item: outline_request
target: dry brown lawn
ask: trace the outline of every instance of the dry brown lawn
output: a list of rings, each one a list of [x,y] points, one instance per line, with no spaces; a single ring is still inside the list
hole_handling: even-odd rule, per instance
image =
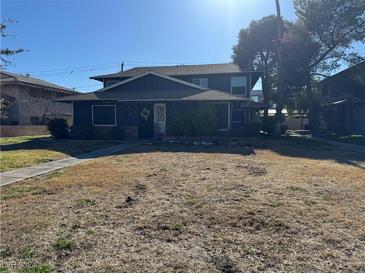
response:
[[[229,148],[196,148],[180,146],[140,146],[119,155],[102,158],[47,175],[2,188],[1,193],[1,270],[5,271],[132,272],[185,272],[286,271],[365,272],[365,169],[346,161],[353,158],[361,162],[363,155],[338,151],[333,147],[317,145],[293,144],[283,141],[264,148],[256,149],[256,155],[244,156]]]

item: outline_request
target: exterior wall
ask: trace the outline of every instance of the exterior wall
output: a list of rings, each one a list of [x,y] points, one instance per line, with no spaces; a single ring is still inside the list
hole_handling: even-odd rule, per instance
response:
[[[174,76],[174,77],[187,82],[193,83],[193,79],[200,78],[207,78],[208,80],[208,88],[215,89],[228,92],[231,93],[231,77],[238,76],[246,76],[247,78],[247,97],[251,96],[250,95],[250,90],[251,90],[249,86],[250,84],[250,77],[249,73],[236,73],[232,74],[208,74],[194,75]]]
[[[2,121],[6,124],[31,125],[35,123],[36,118],[37,116],[39,120],[46,115],[51,114],[52,117],[59,117],[67,119],[72,113],[72,108],[71,104],[52,102],[54,99],[65,96],[65,94],[50,90],[31,87],[15,84],[9,85],[1,85],[1,93],[15,98],[16,100],[14,105],[9,110],[8,120]]]
[[[113,92],[116,92],[126,90],[130,91],[133,90],[165,90],[172,89],[170,90],[182,89],[191,88],[183,84],[152,75],[148,75],[146,76],[141,78],[122,85],[113,89]]]
[[[251,80],[251,88],[250,85],[250,73],[229,73],[225,74],[211,74],[189,75],[176,75],[170,76],[193,84],[193,79],[198,78],[208,78],[208,88],[220,90],[222,91],[231,92],[231,77],[238,76],[247,76],[247,97],[250,97],[250,92],[253,86],[256,82],[258,80],[259,76],[252,75]],[[153,89],[157,87],[151,80],[146,77],[138,81],[133,81],[130,86],[129,84],[123,85],[123,90],[132,89]],[[122,78],[104,79],[103,83],[106,88],[106,81],[124,81],[128,79],[128,77],[124,77]],[[174,86],[165,86],[165,88],[178,88],[178,84]],[[160,88],[163,88],[163,86],[159,85]]]
[[[129,139],[140,138],[153,138],[154,128],[154,103],[133,103],[110,101],[88,101],[84,102],[73,102],[74,110],[73,111],[74,115],[73,120],[75,128],[79,127],[81,131],[81,137],[87,137],[82,135],[82,131],[87,129],[92,131],[96,136],[104,138],[112,138],[115,130],[124,130],[125,138]],[[255,118],[258,111],[257,109],[245,109],[251,114],[248,116],[242,116],[242,121],[239,123],[232,123],[231,119],[233,107],[240,108],[239,104],[236,105],[229,103],[227,116],[229,129],[227,130],[218,131],[216,136],[254,136],[258,135],[261,125]],[[92,126],[92,105],[116,105],[116,126]],[[166,125],[167,135],[169,135],[169,129],[171,121],[171,114],[188,103],[166,103]],[[149,114],[147,119],[143,118],[141,114],[143,109],[146,109]],[[205,104],[203,103],[189,103],[190,104]]]
[[[321,113],[322,117],[322,121],[321,125],[324,130],[338,134],[346,134],[365,133],[365,117],[365,104],[349,104],[345,105],[334,107],[336,106],[329,107],[322,109]]]

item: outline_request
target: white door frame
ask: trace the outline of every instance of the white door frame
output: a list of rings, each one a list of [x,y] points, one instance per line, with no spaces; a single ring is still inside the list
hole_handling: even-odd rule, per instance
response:
[[[165,135],[166,133],[166,104],[164,103],[155,103],[154,106],[154,135],[155,137],[158,135]],[[157,113],[157,111],[159,107],[161,107],[163,108],[162,117],[161,115],[160,117],[161,113]],[[161,117],[162,119],[162,120],[160,119]]]

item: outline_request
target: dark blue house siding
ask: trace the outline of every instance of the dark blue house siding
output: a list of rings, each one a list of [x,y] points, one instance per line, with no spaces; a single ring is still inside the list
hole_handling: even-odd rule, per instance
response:
[[[208,78],[208,88],[215,89],[231,93],[231,77],[238,76],[247,76],[247,83],[249,86],[250,80],[250,73],[228,73],[226,74],[211,74],[189,75],[174,75],[170,76],[193,84],[193,79],[198,78]],[[184,88],[184,86],[170,81],[163,81],[166,83],[161,83],[162,81],[155,76],[151,75],[140,80],[134,81],[129,84],[123,85],[123,87],[118,90],[151,89],[163,88],[168,89]],[[257,81],[260,76],[260,73],[251,73],[251,89],[247,90],[251,90]],[[115,80],[124,81],[129,78],[123,77],[125,78],[108,79],[115,81]],[[105,79],[104,83],[105,85],[105,81],[109,81]]]
[[[172,90],[183,89],[192,88],[174,81],[173,81],[152,75],[148,75],[146,76],[141,78],[122,85],[113,89],[113,92],[116,92],[126,90],[130,91],[131,90],[167,90],[171,89]]]
[[[118,122],[118,113],[119,109],[118,109],[117,102],[113,101],[99,101],[91,102],[93,101],[79,102],[75,101],[73,107],[73,125],[80,126],[91,126],[92,124],[92,105],[116,105],[117,107],[116,109],[117,113],[117,124]]]
[[[250,79],[250,74],[248,73],[235,73],[233,74],[210,74],[192,75],[174,76],[174,77],[187,82],[193,83],[193,79],[200,78],[207,78],[208,80],[208,88],[215,89],[228,92],[230,93],[231,91],[231,77],[238,76],[246,76],[247,78],[247,84],[249,87]],[[251,80],[253,86],[254,84],[258,80],[258,76],[257,74],[253,74],[251,75],[252,79]],[[250,90],[248,87],[246,88]]]

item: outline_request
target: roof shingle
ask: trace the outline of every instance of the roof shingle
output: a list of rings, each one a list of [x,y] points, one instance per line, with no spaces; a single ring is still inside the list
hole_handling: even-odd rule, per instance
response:
[[[79,93],[75,91],[74,90],[57,85],[43,80],[31,77],[18,74],[12,73],[5,71],[1,71],[0,74],[1,72],[0,82],[4,83],[15,82],[13,81],[24,83],[24,84],[40,86],[64,92],[71,93]]]
[[[165,75],[173,76],[180,75],[197,75],[210,74],[233,73],[238,73],[243,72],[238,66],[232,63],[224,63],[220,64],[216,64],[194,65],[187,65],[165,66],[143,67],[137,67],[121,72],[111,74],[95,76],[89,78],[94,79],[115,78],[128,77],[132,77],[140,75],[149,72],[153,72]]]

